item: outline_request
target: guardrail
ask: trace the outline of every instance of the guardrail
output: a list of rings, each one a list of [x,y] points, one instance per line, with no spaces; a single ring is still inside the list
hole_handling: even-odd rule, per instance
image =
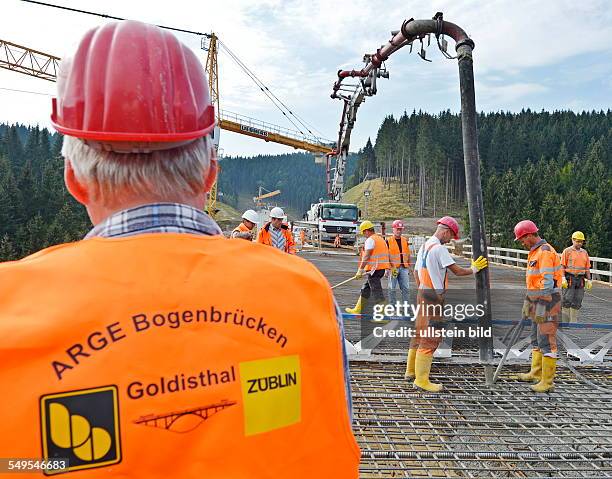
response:
[[[493,263],[522,268],[526,267],[527,261],[528,251],[508,248],[490,246],[487,248],[489,261]],[[597,257],[591,257],[591,269],[592,279],[612,284],[612,259]],[[460,256],[472,258],[472,245],[458,242],[445,245],[451,253]]]

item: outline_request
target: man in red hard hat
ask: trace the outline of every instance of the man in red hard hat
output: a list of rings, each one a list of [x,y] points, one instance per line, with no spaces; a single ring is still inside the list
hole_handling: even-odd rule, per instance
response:
[[[561,309],[561,289],[563,278],[563,272],[560,260],[554,248],[539,236],[536,224],[529,220],[522,220],[514,227],[515,241],[519,241],[529,252],[527,261],[526,276],[527,293],[523,304],[522,317],[532,319],[531,343],[532,347],[532,363],[530,372],[518,375],[520,380],[530,382],[538,382],[530,388],[540,393],[552,390],[556,370],[557,352],[556,337]]]
[[[470,269],[458,266],[444,245],[452,239],[459,239],[459,226],[457,221],[448,215],[437,220],[437,228],[433,236],[422,245],[418,252],[414,270],[414,275],[418,289],[417,300],[419,307],[415,325],[416,336],[411,339],[406,368],[405,378],[414,380],[414,387],[436,393],[443,391],[443,384],[433,383],[429,379],[434,353],[442,340],[442,336],[431,334],[430,326],[434,330],[444,329],[444,318],[436,314],[435,306],[443,307],[448,283],[448,270],[458,276],[462,276],[476,274],[488,265],[488,260],[482,256],[472,261]]]
[[[388,285],[390,303],[395,305],[396,299],[396,289],[400,289],[403,302],[408,303],[410,300],[409,290],[410,284],[410,248],[407,239],[402,235],[405,227],[403,221],[398,219],[393,221],[392,226],[393,236],[386,240],[389,250],[389,254],[391,267]]]
[[[105,24],[86,33],[73,58],[62,63],[52,120],[57,130],[66,135],[63,147],[66,187],[87,209],[94,227],[83,241],[48,248],[22,260],[0,265],[0,388],[3,393],[1,451],[5,456],[49,459],[47,473],[72,472],[79,477],[165,478],[224,477],[357,477],[360,452],[352,436],[338,310],[327,282],[315,267],[304,261],[263,245],[224,239],[218,226],[201,210],[217,172],[215,152],[210,139],[215,117],[204,72],[195,54],[167,31],[151,25],[128,21]]]

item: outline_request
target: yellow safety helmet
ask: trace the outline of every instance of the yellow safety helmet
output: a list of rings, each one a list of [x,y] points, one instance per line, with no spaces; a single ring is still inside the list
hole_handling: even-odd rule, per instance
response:
[[[580,231],[575,231],[572,235],[571,239],[574,240],[584,241],[586,240],[584,234]]]
[[[371,221],[367,220],[365,221],[364,221],[360,224],[359,229],[360,233],[363,234],[366,230],[375,228],[374,227],[374,225]]]

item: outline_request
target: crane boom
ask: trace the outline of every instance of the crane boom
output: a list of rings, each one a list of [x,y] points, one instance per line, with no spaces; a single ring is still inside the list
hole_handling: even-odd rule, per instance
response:
[[[49,54],[28,48],[24,46],[20,45],[0,39],[0,67],[49,81],[56,81],[59,65],[60,58]]]

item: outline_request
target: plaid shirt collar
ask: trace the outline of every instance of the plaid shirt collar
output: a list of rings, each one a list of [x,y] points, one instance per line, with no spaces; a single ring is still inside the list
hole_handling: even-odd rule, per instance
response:
[[[218,225],[206,213],[187,205],[175,203],[156,203],[143,205],[120,211],[112,215],[97,225],[84,238],[101,237],[120,237],[151,233],[184,233],[200,235],[219,235],[223,233]]]

